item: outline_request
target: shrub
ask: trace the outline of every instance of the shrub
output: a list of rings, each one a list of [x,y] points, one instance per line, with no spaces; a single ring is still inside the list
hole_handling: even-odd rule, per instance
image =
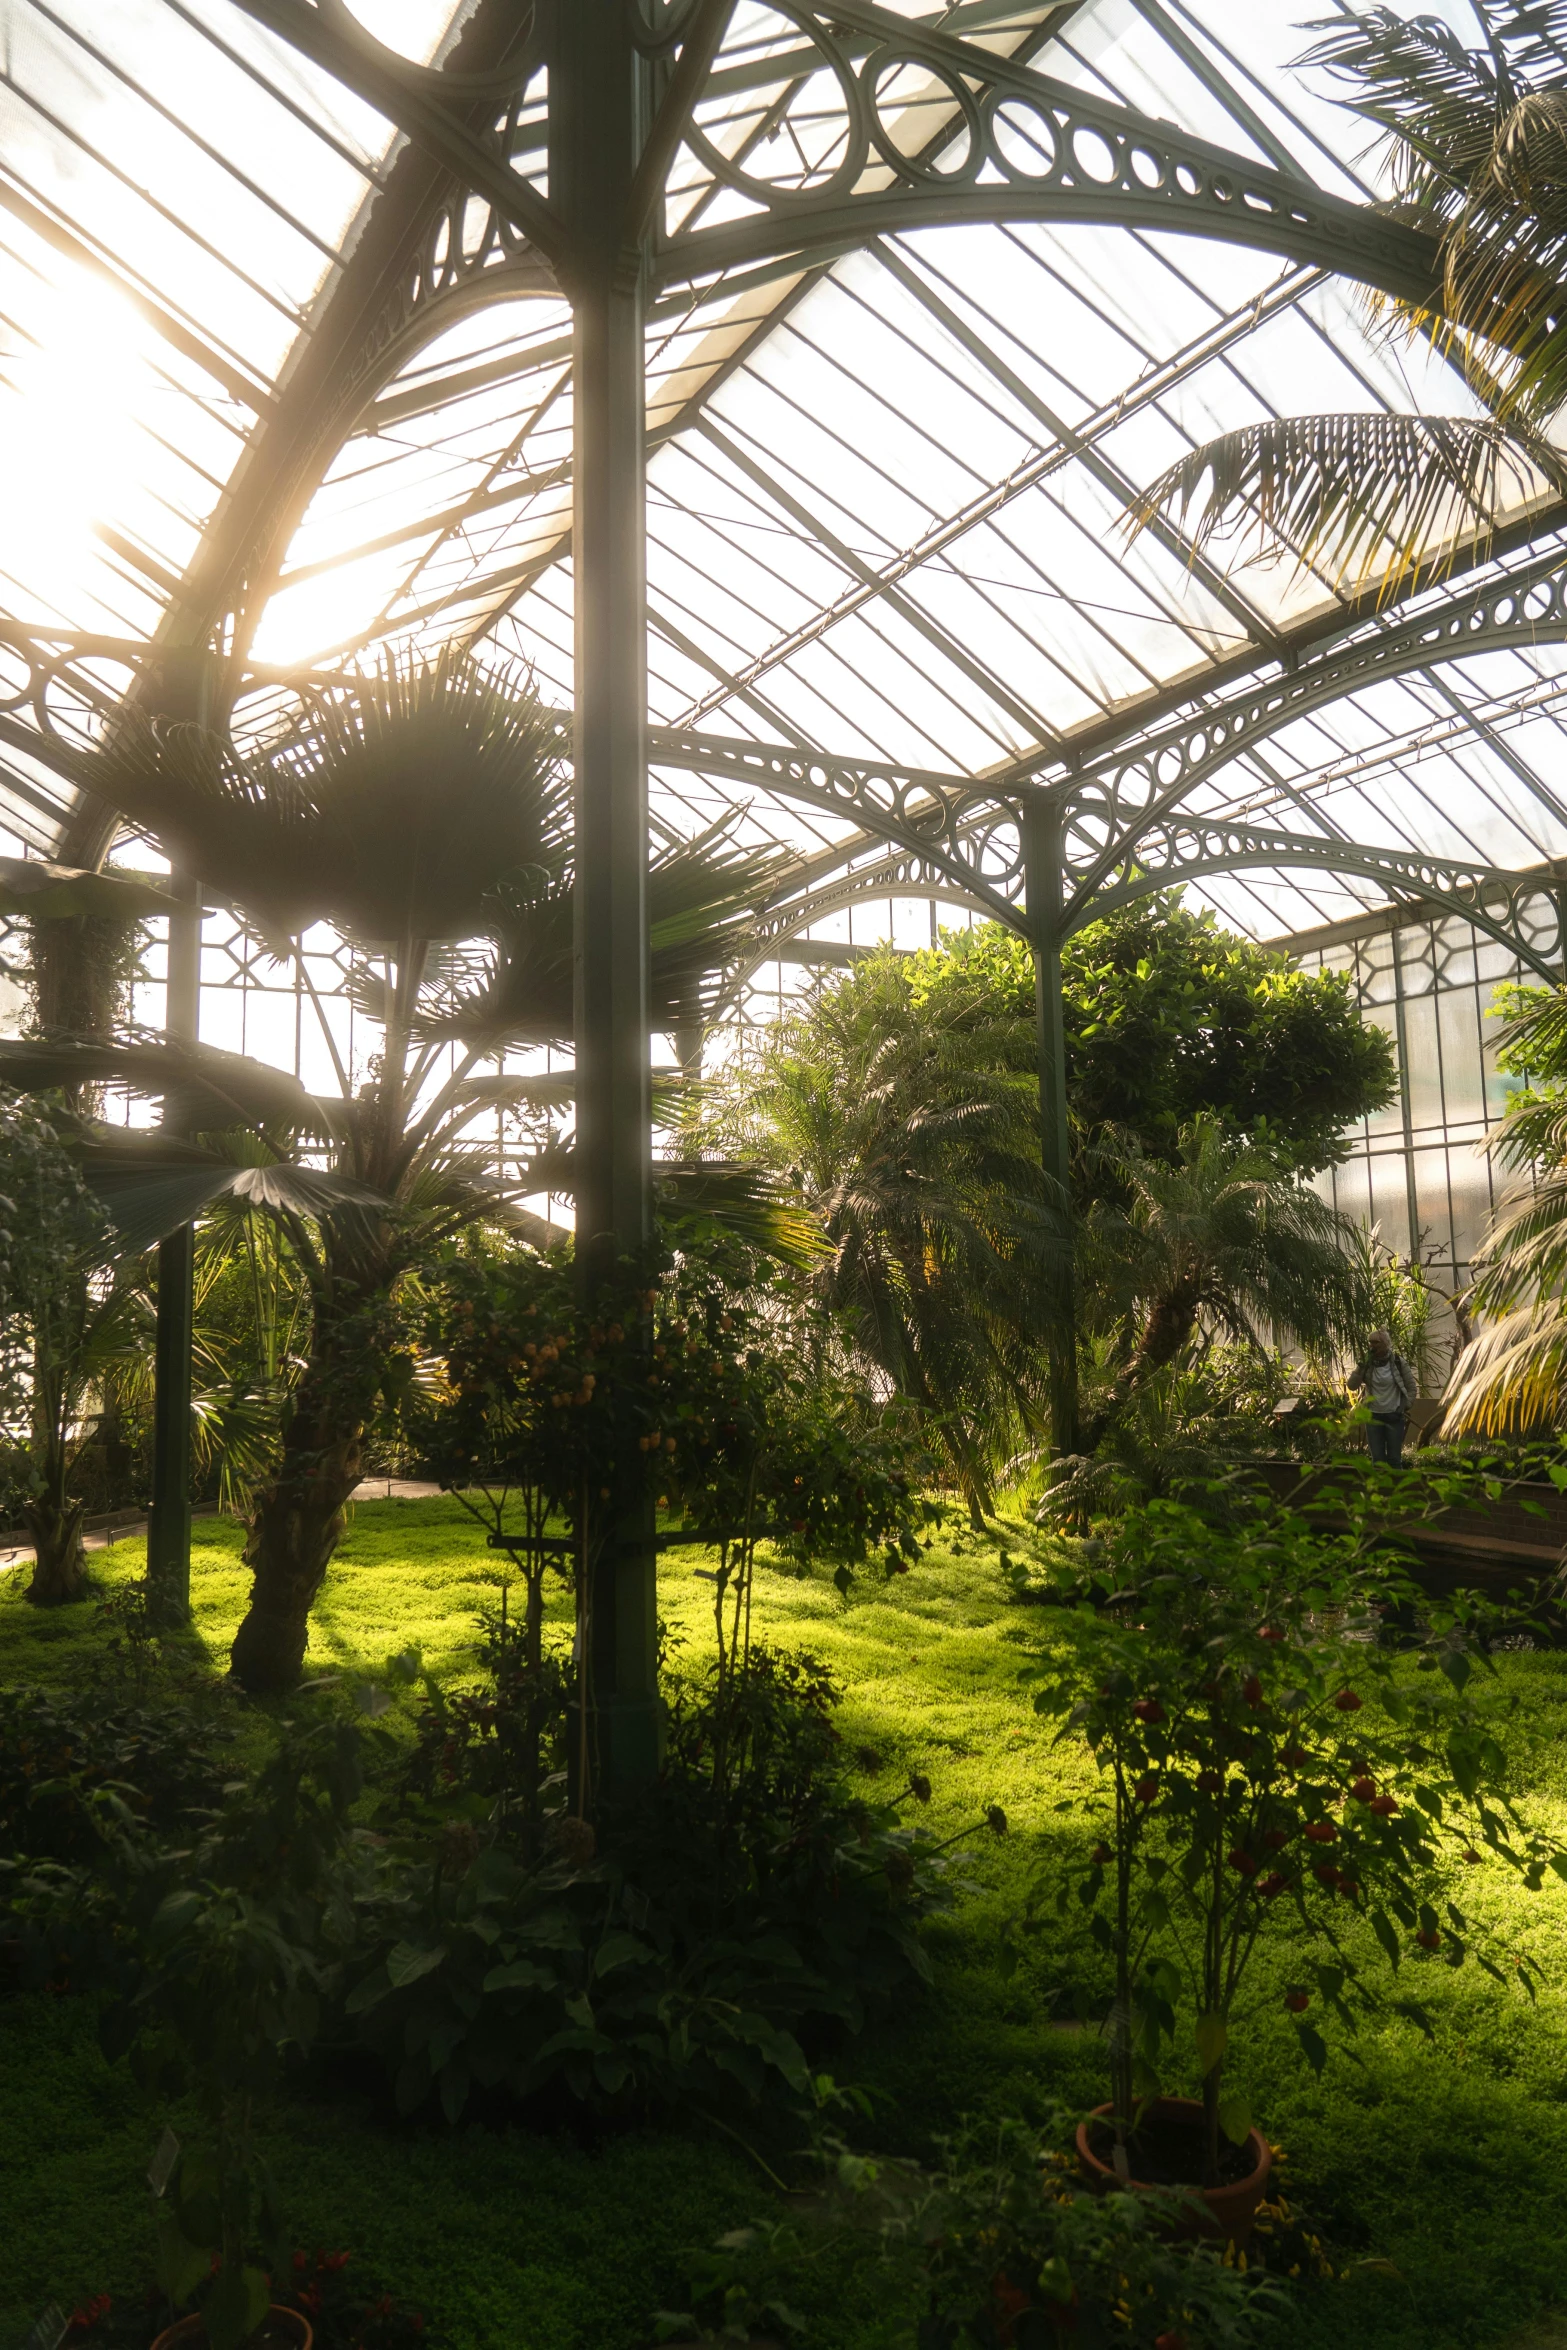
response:
[[[155,1707],[88,1696],[51,1695],[35,1688],[0,1689],[0,1850],[17,1860],[83,1861],[98,1849],[111,1821],[169,1829],[218,1801],[220,1786],[212,1724],[189,1709],[165,1700]]]
[[[924,1976],[916,1922],[948,1895],[943,1850],[906,1824],[897,1805],[865,1806],[844,1787],[830,1715],[837,1694],[820,1666],[755,1650],[742,1670],[715,1674],[676,1702],[661,1783],[647,1801],[591,1826],[557,1812],[540,1847],[517,1832],[504,1739],[486,1734],[442,1746],[451,1806],[443,1828],[387,1875],[363,1925],[347,2012],[393,2076],[399,2107],[411,2111],[433,2095],[454,2122],[476,2087],[525,2097],[555,2083],[593,2106],[807,2091],[806,2041],[827,2026],[858,2029],[868,2002]]]

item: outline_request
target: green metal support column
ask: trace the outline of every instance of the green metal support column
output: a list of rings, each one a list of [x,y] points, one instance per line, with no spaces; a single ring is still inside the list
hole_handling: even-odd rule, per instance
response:
[[[642,1257],[652,1233],[647,852],[644,271],[641,251],[625,246],[631,191],[648,117],[648,67],[631,40],[632,9],[622,0],[576,0],[559,14],[558,72],[553,78],[552,184],[572,243],[567,290],[573,304],[575,433],[573,552],[575,611],[575,1045],[577,1084],[577,1259],[584,1298],[599,1292],[622,1259]],[[658,1770],[660,1719],[656,1665],[656,1564],[651,1507],[615,1507],[616,1465],[606,1464],[613,1524],[601,1525],[590,1597],[586,1667],[592,1709],[589,1746],[600,1790],[613,1793],[648,1783]]]
[[[1055,1194],[1060,1222],[1060,1240],[1047,1335],[1052,1447],[1057,1456],[1076,1452],[1079,1440],[1073,1240],[1061,957],[1064,934],[1064,838],[1061,801],[1057,795],[1039,790],[1024,798],[1021,820],[1026,920],[1035,963],[1042,1162]]]
[[[162,1242],[158,1250],[152,1486],[147,1562],[150,1607],[161,1622],[176,1623],[187,1620],[190,1600],[191,1453],[194,1227],[186,1224]],[[168,887],[185,902],[168,920],[165,1032],[172,1038],[194,1041],[198,1035],[201,921],[199,884],[176,876]],[[165,1101],[163,1123],[178,1130],[183,1121],[179,1103]]]

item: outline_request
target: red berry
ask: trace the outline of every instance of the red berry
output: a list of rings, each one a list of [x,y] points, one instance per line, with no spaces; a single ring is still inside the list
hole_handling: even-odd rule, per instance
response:
[[[1258,1638],[1269,1643],[1280,1643],[1287,1637],[1282,1630],[1274,1627],[1264,1627],[1259,1630]]]
[[[1180,2331],[1169,2329],[1155,2337],[1154,2350],[1188,2350],[1187,2336]]]
[[[1292,1745],[1284,1748],[1281,1752],[1280,1759],[1282,1764],[1291,1769],[1299,1769],[1307,1760],[1305,1750],[1297,1745]]]
[[[1372,1798],[1368,1808],[1373,1815],[1385,1818],[1395,1816],[1399,1808],[1395,1798],[1386,1793]]]
[[[1227,1855],[1228,1864],[1247,1877],[1255,1873],[1257,1866],[1256,1858],[1243,1848],[1236,1848]]]
[[[1135,1718],[1147,1724],[1158,1724],[1166,1719],[1165,1709],[1157,1698],[1146,1698],[1136,1702],[1132,1709]]]
[[[1298,1989],[1285,1994],[1284,2003],[1288,2011],[1295,2013],[1305,2012],[1310,2003],[1309,1994]]]
[[[1262,1897],[1270,1900],[1286,1889],[1288,1880],[1277,1871],[1270,1873],[1258,1882],[1257,1891]]]
[[[1110,1862],[1113,1857],[1112,1848],[1100,1842],[1093,1850],[1091,1857],[1092,1865],[1103,1866]]]
[[[1270,1850],[1281,1850],[1290,1841],[1291,1831],[1285,1828],[1273,1828],[1265,1832],[1263,1841]]]
[[[1479,1865],[1482,1858],[1481,1854],[1473,1849],[1468,1849],[1463,1853],[1462,1858],[1465,1862],[1471,1865]]]
[[[1322,1863],[1315,1866],[1313,1873],[1318,1882],[1331,1888],[1337,1888],[1341,1882],[1340,1872],[1334,1864]]]
[[[1134,1795],[1139,1802],[1150,1805],[1155,1799],[1158,1792],[1158,1780],[1150,1775],[1139,1780],[1134,1789]]]
[[[1338,1692],[1333,1701],[1336,1709],[1349,1714],[1362,1709],[1363,1700],[1352,1688],[1346,1687]]]
[[[1198,1792],[1206,1794],[1219,1794],[1223,1792],[1224,1782],[1222,1773],[1209,1769],[1198,1771],[1195,1782]]]
[[[1418,1931],[1415,1938],[1420,1947],[1435,1951],[1440,1945],[1442,1939],[1439,1929],[1428,1928]]]
[[[1254,1674],[1246,1678],[1242,1685],[1242,1694],[1247,1705],[1255,1709],[1263,1704],[1263,1688],[1259,1677]]]
[[[1376,1795],[1375,1782],[1369,1777],[1363,1776],[1355,1779],[1349,1789],[1349,1793],[1355,1800],[1370,1805]]]
[[[1325,1821],[1307,1823],[1305,1834],[1308,1840],[1323,1844],[1335,1841],[1340,1833],[1335,1823]]]

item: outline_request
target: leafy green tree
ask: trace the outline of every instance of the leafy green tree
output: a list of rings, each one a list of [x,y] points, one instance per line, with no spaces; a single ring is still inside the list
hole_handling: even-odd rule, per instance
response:
[[[361,1009],[380,1028],[380,1048],[364,1066],[349,1067],[323,1017],[339,1093],[314,1101],[288,1079],[237,1059],[133,1043],[89,1054],[94,1068],[160,1093],[188,1076],[231,1104],[189,1116],[210,1147],[145,1143],[142,1171],[113,1160],[121,1231],[144,1246],[234,1182],[233,1159],[247,1160],[241,1196],[278,1217],[310,1300],[309,1328],[286,1396],[277,1469],[257,1488],[246,1554],[255,1581],[231,1659],[236,1677],[254,1691],[288,1688],[301,1671],[311,1608],[341,1534],[372,1418],[412,1370],[399,1298],[410,1275],[464,1227],[487,1221],[539,1238],[546,1228],[520,1205],[528,1194],[572,1188],[572,1154],[557,1139],[504,1180],[474,1121],[536,1103],[536,1082],[496,1074],[494,1063],[512,1046],[570,1043],[573,1018],[573,858],[570,785],[558,724],[524,677],[478,667],[451,650],[429,665],[387,669],[317,703],[288,738],[247,748],[225,731],[127,716],[92,768],[91,784],[213,897],[244,910],[281,958],[302,962],[302,933],[330,922],[355,950],[353,986]],[[750,907],[775,878],[778,861],[738,851],[721,828],[657,856],[649,873],[652,1026],[666,1028],[687,1017],[747,929]],[[286,1180],[290,1153],[302,1144],[332,1162],[313,1202]],[[84,1055],[33,1053],[31,1082],[58,1082]],[[701,1170],[708,1193],[722,1192],[723,1168]]]
[[[88,1188],[47,1107],[0,1092],[0,1440],[9,1438],[2,1482],[13,1489],[36,1556],[27,1597],[48,1606],[80,1597],[87,1576],[81,1534],[85,1503],[71,1492],[73,1469],[93,1425],[105,1381],[151,1348],[153,1314],[135,1261],[115,1260],[116,1238],[101,1202]]]
[[[1392,1098],[1397,1086],[1392,1046],[1381,1030],[1361,1024],[1348,982],[1337,973],[1301,973],[1283,955],[1223,929],[1209,910],[1192,911],[1172,889],[1086,925],[1069,939],[1062,959],[1069,1107],[1078,1135],[1086,1142],[1107,1126],[1135,1137],[1144,1152],[1174,1159],[1181,1130],[1196,1118],[1214,1118],[1228,1131],[1264,1147],[1282,1165],[1307,1176],[1343,1158],[1343,1130]],[[916,955],[907,967],[910,998],[973,1039],[996,1066],[1031,1071],[1036,1067],[1033,961],[1026,940],[996,924],[946,935],[941,948]]]

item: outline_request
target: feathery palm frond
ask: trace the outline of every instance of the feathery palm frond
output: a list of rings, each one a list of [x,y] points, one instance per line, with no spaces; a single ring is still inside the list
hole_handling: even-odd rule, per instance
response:
[[[1567,1421],[1567,1319],[1558,1296],[1535,1299],[1508,1312],[1476,1333],[1455,1364],[1444,1407],[1443,1434],[1507,1435],[1560,1427]]]
[[[1322,563],[1335,587],[1358,591],[1376,580],[1384,598],[1435,556],[1449,565],[1467,541],[1486,540],[1509,504],[1545,488],[1529,457],[1498,421],[1369,412],[1267,420],[1202,445],[1154,481],[1128,511],[1133,536],[1165,512],[1199,555],[1222,539],[1293,552],[1301,569]]]
[[[1391,152],[1397,192],[1391,212],[1434,236],[1439,267],[1428,299],[1388,305],[1390,332],[1427,335],[1466,372],[1487,413],[1483,418],[1340,414],[1265,422],[1201,446],[1148,487],[1128,515],[1134,535],[1162,512],[1189,528],[1194,549],[1249,536],[1324,569],[1335,587],[1359,591],[1375,580],[1384,599],[1429,563],[1439,574],[1465,544],[1486,544],[1502,511],[1534,496],[1563,495],[1567,473],[1547,431],[1567,399],[1567,109],[1560,0],[1478,2],[1482,44],[1472,48],[1439,19],[1378,6],[1317,24],[1323,37],[1304,59],[1348,87],[1342,102],[1381,132]]]
[[[1428,309],[1402,302],[1393,307],[1407,326],[1430,326],[1463,363],[1477,366],[1497,391],[1496,410],[1544,426],[1567,399],[1567,325],[1560,300],[1567,267],[1567,90],[1563,86],[1563,39],[1567,13],[1560,5],[1484,4],[1476,8],[1486,39],[1468,49],[1454,29],[1429,15],[1406,18],[1383,6],[1318,27],[1327,35],[1301,62],[1326,68],[1352,92],[1343,102],[1386,136],[1398,190],[1395,211],[1439,236],[1443,279]]]

